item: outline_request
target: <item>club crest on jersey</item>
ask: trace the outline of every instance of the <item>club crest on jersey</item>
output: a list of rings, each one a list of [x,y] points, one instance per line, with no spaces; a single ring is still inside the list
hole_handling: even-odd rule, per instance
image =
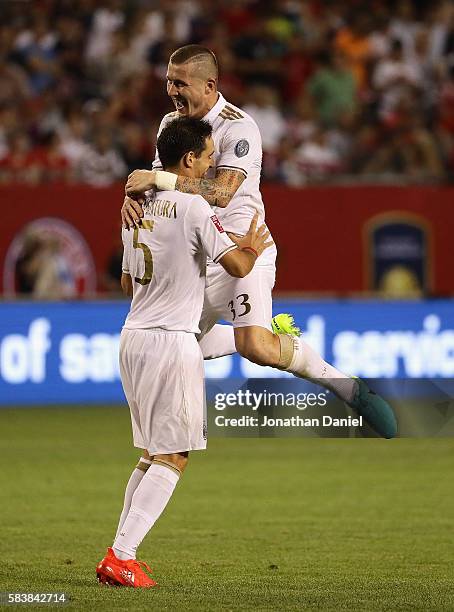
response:
[[[247,140],[243,139],[239,141],[238,142],[235,147],[235,155],[238,157],[242,157],[246,155],[249,151],[249,144]]]
[[[214,215],[210,217],[210,218],[218,231],[221,233],[224,233],[225,231],[216,215]]]

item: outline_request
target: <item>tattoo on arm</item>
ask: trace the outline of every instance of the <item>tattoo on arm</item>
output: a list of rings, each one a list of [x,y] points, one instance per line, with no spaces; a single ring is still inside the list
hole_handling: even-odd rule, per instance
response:
[[[244,174],[238,170],[218,169],[215,179],[207,179],[203,178],[199,179],[179,176],[176,185],[176,189],[185,193],[200,194],[211,206],[226,207],[245,178]]]

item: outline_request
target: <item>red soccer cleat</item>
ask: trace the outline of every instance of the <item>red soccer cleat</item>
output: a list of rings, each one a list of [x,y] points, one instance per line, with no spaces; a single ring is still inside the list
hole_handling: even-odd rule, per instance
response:
[[[157,583],[148,576],[142,568],[145,568],[148,572],[152,571],[146,563],[134,559],[124,560],[118,559],[110,546],[103,560],[97,565],[96,572],[99,583],[112,586],[125,586],[137,588],[149,588],[157,586]]]

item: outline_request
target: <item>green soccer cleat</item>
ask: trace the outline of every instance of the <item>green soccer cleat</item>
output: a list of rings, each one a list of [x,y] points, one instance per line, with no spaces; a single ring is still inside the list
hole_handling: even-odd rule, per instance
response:
[[[272,318],[272,322],[271,323],[273,332],[278,335],[287,334],[298,337],[302,334],[300,330],[294,323],[294,319],[292,315],[285,313],[281,313]]]
[[[358,387],[353,400],[348,405],[359,415],[379,434],[383,437],[389,439],[397,436],[397,421],[391,406],[380,396],[370,389],[364,381],[359,378],[355,377]]]

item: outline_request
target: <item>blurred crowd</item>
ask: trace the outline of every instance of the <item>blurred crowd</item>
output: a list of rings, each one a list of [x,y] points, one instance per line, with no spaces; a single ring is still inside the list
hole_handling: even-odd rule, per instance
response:
[[[452,1],[394,0],[217,0],[4,0],[0,5],[0,183],[81,182],[101,187],[123,179],[134,169],[150,167],[160,118],[172,108],[166,93],[165,79],[168,57],[174,49],[188,43],[204,44],[216,52],[220,66],[220,90],[227,99],[254,116],[262,133],[264,153],[263,179],[294,185],[341,180],[369,181],[428,182],[448,181],[454,176],[454,5]]]
[[[62,251],[61,244],[58,238],[54,236],[47,236],[40,232],[28,231],[25,236],[19,256],[17,260],[15,272],[17,293],[27,297],[39,300],[59,300],[75,298],[77,294],[74,278],[70,267]]]

